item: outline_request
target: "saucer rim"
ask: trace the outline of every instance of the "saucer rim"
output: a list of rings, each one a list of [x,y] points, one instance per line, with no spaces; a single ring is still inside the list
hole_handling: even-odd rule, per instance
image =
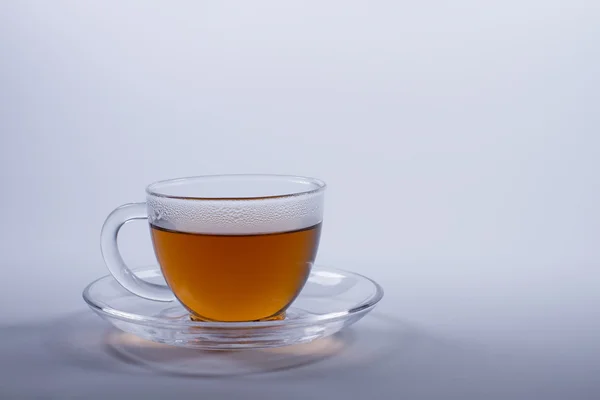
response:
[[[326,322],[333,322],[337,320],[346,318],[352,315],[359,315],[369,311],[375,307],[384,296],[384,288],[374,280],[364,275],[343,269],[316,264],[311,271],[317,270],[340,273],[346,276],[352,276],[369,282],[374,288],[373,294],[355,306],[347,310],[329,313],[316,316],[305,317],[295,320],[254,321],[236,322],[196,321],[189,320],[181,321],[165,320],[164,318],[141,315],[118,310],[101,301],[94,300],[90,294],[92,287],[104,280],[114,280],[113,275],[105,275],[89,283],[82,292],[82,297],[89,307],[100,315],[138,324],[174,328],[187,328],[191,327],[217,329],[269,327],[287,327],[292,328]],[[160,266],[153,264],[131,269],[133,272],[148,271],[160,271]],[[131,292],[131,296],[137,296]]]

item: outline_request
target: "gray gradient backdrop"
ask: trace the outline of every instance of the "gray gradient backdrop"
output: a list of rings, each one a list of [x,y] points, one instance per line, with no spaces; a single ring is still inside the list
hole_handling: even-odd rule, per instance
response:
[[[512,361],[498,366],[499,375],[517,368],[522,379],[501,384],[527,387],[512,397],[537,398],[535,388],[546,388],[545,398],[598,398],[600,394],[600,177],[600,3],[592,0],[418,1],[215,1],[211,2],[91,1],[5,1],[0,1],[0,89],[1,237],[0,324],[10,331],[47,323],[69,312],[83,310],[80,291],[90,281],[106,273],[99,251],[99,230],[107,214],[121,203],[144,200],[144,186],[154,180],[198,174],[256,172],[313,175],[330,183],[319,262],[359,271],[381,281],[387,292],[380,311],[441,336],[492,349]],[[125,227],[120,239],[126,260],[135,265],[154,261],[146,226],[132,224]],[[410,363],[397,374],[414,374],[426,388],[431,370],[410,371]],[[380,386],[402,395],[402,380],[382,379]],[[19,392],[18,379],[4,379],[9,394]]]

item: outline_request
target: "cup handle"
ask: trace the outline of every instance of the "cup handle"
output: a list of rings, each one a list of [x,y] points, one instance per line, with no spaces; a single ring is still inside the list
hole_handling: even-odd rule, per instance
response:
[[[146,203],[134,203],[123,205],[115,209],[107,218],[102,228],[101,235],[101,250],[106,265],[113,276],[121,286],[137,296],[151,300],[167,302],[175,300],[175,297],[171,290],[165,285],[160,285],[148,282],[136,276],[124,262],[118,248],[117,238],[120,229],[124,224],[133,220],[148,219]]]

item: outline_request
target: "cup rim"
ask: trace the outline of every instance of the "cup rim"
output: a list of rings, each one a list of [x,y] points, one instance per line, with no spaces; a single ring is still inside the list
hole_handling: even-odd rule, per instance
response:
[[[146,186],[146,193],[151,196],[170,199],[208,201],[235,201],[258,200],[274,199],[289,198],[319,193],[325,190],[327,186],[325,182],[317,178],[297,175],[273,174],[210,174],[206,175],[199,175],[167,179],[156,181]],[[259,196],[249,196],[245,197],[241,196],[229,197],[207,196],[186,196],[176,195],[160,192],[159,187],[170,184],[175,184],[180,182],[208,180],[213,179],[234,179],[237,178],[241,179],[254,178],[267,178],[278,179],[282,181],[298,181],[298,183],[308,183],[316,187],[311,188],[311,189],[273,195]]]

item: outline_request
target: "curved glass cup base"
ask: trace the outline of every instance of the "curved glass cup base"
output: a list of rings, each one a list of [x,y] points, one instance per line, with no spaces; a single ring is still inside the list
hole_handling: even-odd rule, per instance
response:
[[[365,276],[342,270],[315,265],[302,292],[290,307],[286,310],[284,319],[250,322],[209,322],[192,320],[188,311],[176,301],[168,303],[148,300],[134,295],[126,290],[109,275],[90,283],[83,293],[83,297],[92,310],[119,329],[152,341],[182,347],[212,350],[225,350],[278,347],[307,342],[333,334],[355,323],[373,309],[383,296],[383,289],[375,282]],[[165,284],[158,266],[150,266],[134,270],[137,276],[151,283]]]
[[[282,312],[267,318],[265,318],[259,321],[277,321],[284,320],[286,317],[286,312],[284,311]],[[191,321],[198,322],[216,322],[214,321],[205,319],[201,317],[192,314],[191,313],[189,317]],[[259,322],[258,320],[255,322]]]

